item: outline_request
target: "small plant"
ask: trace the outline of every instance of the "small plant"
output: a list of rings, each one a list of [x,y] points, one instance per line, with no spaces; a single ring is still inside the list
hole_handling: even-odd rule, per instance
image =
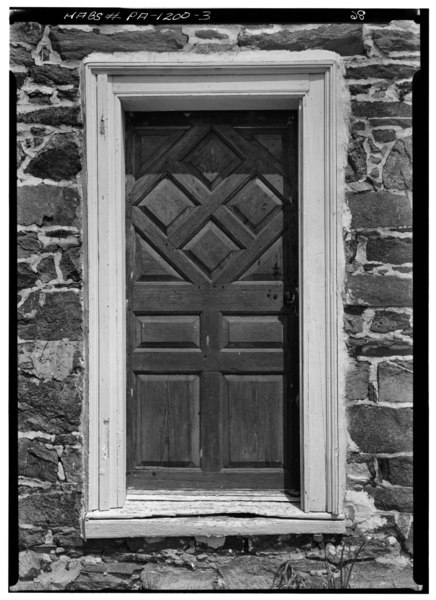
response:
[[[274,577],[272,588],[276,587],[279,589],[305,589],[305,582],[303,578],[299,572],[294,569],[290,561],[285,561],[287,562],[282,563]]]
[[[353,569],[359,555],[365,545],[365,541],[362,542],[354,554],[351,553],[351,543],[349,538],[346,543],[343,543],[338,567],[337,568],[339,575],[334,574],[330,561],[327,556],[326,548],[324,548],[326,569],[327,569],[327,589],[350,589],[350,580]],[[347,547],[347,554],[345,557],[345,550]]]

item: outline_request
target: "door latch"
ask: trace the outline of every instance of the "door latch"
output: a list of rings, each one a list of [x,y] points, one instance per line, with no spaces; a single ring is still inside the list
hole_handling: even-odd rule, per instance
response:
[[[297,314],[298,306],[298,296],[296,291],[293,292],[287,291],[284,294],[284,304],[290,307],[290,308],[294,314]]]

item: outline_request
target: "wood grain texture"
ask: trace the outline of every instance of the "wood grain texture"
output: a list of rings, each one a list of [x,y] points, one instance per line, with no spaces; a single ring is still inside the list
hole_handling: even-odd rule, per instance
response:
[[[154,500],[175,501],[188,501],[205,500],[209,502],[216,500],[220,502],[251,501],[291,502],[297,505],[300,501],[299,495],[288,491],[278,490],[211,490],[133,490],[128,491],[126,501],[143,501]]]
[[[265,498],[260,502],[260,498],[249,500],[235,496],[230,499],[224,500],[217,496],[212,496],[208,499],[192,495],[190,499],[166,500],[159,499],[135,500],[127,500],[124,506],[117,510],[111,510],[109,516],[105,510],[92,512],[92,519],[117,519],[158,517],[175,516],[204,515],[237,514],[264,516],[280,518],[303,518],[332,519],[327,513],[313,514],[309,517],[306,515],[302,516],[299,503],[290,501],[288,497],[285,501],[276,501]]]
[[[200,347],[200,315],[179,316],[167,315],[153,315],[151,316],[136,316],[136,348],[165,347],[196,348]]]
[[[229,466],[241,467],[245,465],[250,466],[271,467],[283,464],[283,385],[282,376],[260,375],[226,375],[228,397],[227,401],[229,432]]]
[[[141,313],[149,312],[154,313],[162,311],[163,305],[168,313],[186,312],[191,311],[200,312],[205,306],[211,309],[216,309],[227,312],[236,311],[253,314],[276,313],[283,313],[284,283],[279,281],[272,281],[265,285],[257,282],[237,283],[230,285],[200,285],[194,286],[168,283],[162,284],[135,283],[132,287],[132,304],[136,312]]]
[[[241,489],[247,490],[256,489],[276,489],[283,490],[288,489],[290,477],[288,473],[281,468],[261,468],[257,467],[233,468],[222,469],[218,471],[204,471],[199,468],[175,467],[138,467],[131,473],[128,483],[128,490],[175,490],[179,489],[194,490]]]
[[[283,372],[285,368],[284,350],[271,348],[265,349],[251,348],[234,350],[226,349],[221,352],[211,352],[204,354],[201,350],[176,348],[178,349],[157,348],[152,350],[138,348],[132,354],[132,369],[137,372],[193,372],[197,371],[208,372],[218,372],[234,373],[247,372],[254,373]]]
[[[224,315],[222,322],[223,348],[251,347],[256,348],[281,347],[284,342],[284,325],[283,321],[284,317],[275,316],[230,316]]]
[[[313,519],[290,519],[265,517],[251,518],[241,518],[219,516],[215,517],[170,517],[143,519],[85,519],[85,533],[87,538],[118,538],[133,537],[192,536],[198,535],[213,536],[233,536],[303,534],[317,533],[336,534],[346,533],[346,523],[344,519],[331,520]]]
[[[140,416],[137,429],[138,440],[141,450],[138,462],[143,465],[161,465],[174,466],[185,465],[190,466],[199,465],[200,447],[199,424],[200,384],[198,376],[192,375],[156,375],[138,375],[137,380],[137,395],[140,406]]]
[[[289,148],[290,113],[206,113],[133,116],[128,126],[129,170],[134,180],[126,208],[136,236],[134,273],[129,293],[131,310],[135,318],[135,340],[129,358],[130,367],[141,387],[136,430],[137,464],[129,473],[130,489],[189,488],[298,488],[298,482],[291,482],[290,466],[299,450],[290,446],[286,418],[295,406],[290,399],[291,387],[283,385],[283,377],[290,378],[291,366],[287,364],[289,336],[289,308],[284,295],[297,284],[296,245],[289,242],[290,231],[296,238],[295,182],[289,183],[291,154]],[[199,380],[199,456],[198,469],[187,468],[193,459],[183,438],[179,436],[180,452],[170,454],[170,427],[175,427],[168,400],[171,378],[177,376],[185,382],[194,377]],[[188,394],[194,390],[181,384],[181,419],[195,419],[188,411]],[[167,381],[159,392],[154,381]],[[158,436],[165,440],[159,450]],[[147,380],[148,394],[143,391]]]

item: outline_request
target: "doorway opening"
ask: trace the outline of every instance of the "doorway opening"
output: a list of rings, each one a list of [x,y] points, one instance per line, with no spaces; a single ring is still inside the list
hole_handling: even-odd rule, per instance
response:
[[[126,114],[126,238],[127,318],[127,487],[131,490],[223,489],[285,490],[298,497],[300,484],[298,381],[299,371],[298,307],[298,134],[297,111],[145,112]]]

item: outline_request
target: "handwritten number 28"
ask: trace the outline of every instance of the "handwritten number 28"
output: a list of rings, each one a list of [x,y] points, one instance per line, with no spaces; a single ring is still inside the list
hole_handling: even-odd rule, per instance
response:
[[[366,12],[363,10],[359,10],[357,11],[351,11],[352,13],[350,17],[352,20],[356,20],[358,19],[363,21],[365,17]]]

